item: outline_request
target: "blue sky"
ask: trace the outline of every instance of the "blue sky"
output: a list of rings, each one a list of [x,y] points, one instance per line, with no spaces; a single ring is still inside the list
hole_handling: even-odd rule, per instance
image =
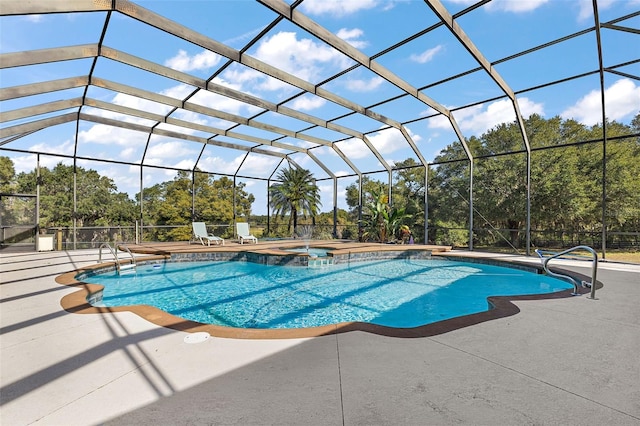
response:
[[[5,144],[4,148],[81,156],[156,166],[143,169],[145,187],[172,178],[176,172],[161,170],[166,167],[191,169],[197,160],[200,169],[239,176],[256,198],[253,213],[266,213],[266,182],[244,176],[270,177],[279,166],[279,158],[208,145],[201,154],[202,144],[153,134],[146,149],[147,134],[81,120],[76,148],[74,122],[48,128]],[[495,62],[519,52],[594,26],[592,0],[495,0],[457,19],[460,26],[488,61]],[[305,0],[297,10],[370,57],[438,22],[437,17],[422,0]],[[260,3],[247,0],[175,1],[136,1],[135,3],[239,51],[278,16]],[[103,45],[206,80],[227,62],[226,58],[119,13],[112,14]],[[244,53],[315,85],[353,65],[354,61],[287,20],[283,20]],[[374,60],[417,89],[477,67],[477,63],[444,25]],[[105,12],[0,17],[0,53],[8,53],[98,42],[105,22]],[[595,33],[591,32],[559,44],[493,66],[514,92],[598,69]],[[525,118],[534,112],[548,118],[558,115],[592,125],[601,121],[600,81],[597,73],[579,79],[521,94],[516,99]],[[361,172],[383,169],[362,141],[322,127],[309,128],[310,123],[268,111],[255,119],[259,122],[298,131],[336,144]],[[195,90],[193,86],[133,68],[100,56],[92,76],[182,100]],[[358,67],[321,87],[365,108],[402,93],[400,89],[364,67]],[[234,62],[212,82],[277,104],[299,93],[300,89]],[[624,75],[605,73],[606,116],[627,124],[640,109],[640,64],[636,63],[616,68]],[[422,91],[446,108],[454,109],[504,95],[499,86],[484,72],[478,72]],[[397,129],[381,130],[382,123],[357,113],[334,122],[366,134],[388,164],[417,156]],[[0,70],[2,88],[90,74],[92,58]],[[454,111],[454,116],[464,136],[480,135],[498,124],[516,119],[510,100],[505,98]],[[436,116],[405,125],[426,161],[432,161],[440,150],[457,139],[446,117]],[[640,59],[639,36],[630,32],[602,29],[604,66],[611,67]],[[163,115],[172,111],[170,106],[93,86],[89,87],[87,98]],[[407,96],[371,109],[401,123],[436,114],[434,109],[412,97]],[[139,167],[81,160],[78,164],[112,177],[120,190],[133,194],[140,189]],[[188,102],[247,119],[264,110],[258,107],[200,90]],[[348,109],[309,93],[284,104],[289,108],[326,120],[348,114]],[[0,102],[2,112],[82,95],[82,87]],[[601,23],[639,11],[640,0],[598,0]],[[303,148],[316,147],[311,142],[241,125],[233,132]],[[180,108],[170,117],[224,130],[232,128],[236,123]],[[350,167],[328,147],[317,147],[311,153],[338,176],[354,174]],[[84,106],[81,112],[151,126],[156,121]],[[328,177],[324,170],[303,152],[290,156],[298,165],[310,169],[319,180]],[[1,151],[13,159],[18,172],[33,170],[35,155]],[[333,180],[320,181],[324,212],[333,206]],[[212,133],[161,122],[158,128],[208,138]],[[466,0],[442,0],[451,15],[476,2]],[[344,190],[355,178],[338,179],[338,207],[345,207]],[[218,135],[214,140],[250,146],[256,143]],[[616,23],[625,27],[640,29],[640,16]],[[41,165],[53,167],[61,158],[41,155]],[[292,151],[266,146],[268,151],[288,153]],[[5,123],[1,127],[21,124],[25,120]],[[385,172],[372,176],[385,181]]]

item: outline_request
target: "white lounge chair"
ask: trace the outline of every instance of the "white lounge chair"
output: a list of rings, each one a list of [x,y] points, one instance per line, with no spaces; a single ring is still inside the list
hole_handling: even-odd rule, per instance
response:
[[[247,222],[237,222],[236,225],[236,229],[238,236],[240,244],[244,244],[244,240],[252,241],[257,244],[258,240],[255,236],[251,235],[249,225]]]
[[[218,245],[224,245],[224,239],[208,233],[206,228],[206,224],[203,222],[193,222],[192,225],[195,238],[200,240],[200,241],[203,246],[206,239],[208,247],[213,240],[213,242]]]

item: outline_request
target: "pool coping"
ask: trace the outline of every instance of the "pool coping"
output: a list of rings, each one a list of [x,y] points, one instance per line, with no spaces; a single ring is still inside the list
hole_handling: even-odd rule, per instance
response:
[[[61,298],[60,304],[65,311],[78,314],[105,314],[119,312],[130,312],[158,326],[190,333],[205,332],[212,336],[227,338],[248,339],[276,339],[307,338],[356,331],[362,331],[387,337],[408,338],[426,337],[438,335],[484,322],[517,314],[521,310],[512,302],[520,301],[553,299],[573,297],[573,289],[550,293],[513,296],[489,296],[487,300],[489,310],[410,328],[397,328],[362,322],[346,322],[317,327],[288,329],[254,329],[236,328],[202,323],[178,317],[150,305],[136,305],[116,307],[105,307],[93,306],[89,301],[92,296],[102,292],[103,285],[86,283],[76,278],[83,275],[116,268],[115,262],[105,262],[68,272],[56,277],[55,281],[59,284],[79,289]],[[434,256],[453,260],[474,262],[520,269],[532,272],[542,273],[542,266],[508,259],[481,259],[443,251],[429,253]],[[176,261],[173,253],[136,258],[137,263],[144,264]],[[567,274],[582,281],[590,281],[590,277],[560,268],[551,268],[556,272]],[[398,247],[380,250],[387,253],[399,251]],[[580,296],[589,293],[589,289],[579,288]],[[200,253],[200,257],[206,259],[210,256],[206,253]],[[602,283],[598,281],[595,288],[602,288]],[[418,249],[413,247],[406,250],[412,252]],[[188,261],[182,256],[176,256],[183,261]],[[270,249],[277,255],[279,250]]]

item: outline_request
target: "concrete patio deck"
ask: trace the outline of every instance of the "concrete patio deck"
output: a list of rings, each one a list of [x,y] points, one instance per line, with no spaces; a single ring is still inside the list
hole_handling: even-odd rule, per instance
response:
[[[159,327],[130,312],[82,315],[65,312],[60,306],[60,298],[77,290],[55,283],[56,275],[97,263],[98,250],[60,252],[0,254],[0,329],[0,425],[90,425],[94,424],[137,425],[270,425],[436,425],[459,424],[488,425],[544,424],[555,425],[640,425],[640,266],[608,263],[599,264],[598,279],[603,284],[593,301],[584,296],[546,300],[518,301],[519,313],[437,335],[410,339],[381,336],[360,331],[309,338],[277,340],[247,340],[212,337],[198,344],[185,343],[186,333]],[[464,254],[537,263],[538,259],[473,252]],[[589,276],[590,266],[576,261],[562,261],[564,267]]]

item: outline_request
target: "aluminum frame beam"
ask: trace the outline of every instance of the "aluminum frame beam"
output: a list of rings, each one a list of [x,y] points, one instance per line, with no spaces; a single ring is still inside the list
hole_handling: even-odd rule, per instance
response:
[[[386,80],[407,94],[417,99],[441,114],[445,115],[450,121],[455,120],[448,109],[423,93],[417,88],[405,81],[395,74],[360,51],[321,26],[291,6],[281,0],[256,0],[320,39],[332,47]],[[420,152],[406,130],[401,132],[415,153],[421,157]],[[386,124],[397,129],[403,127],[399,122],[380,116],[380,120]],[[454,128],[459,140],[465,147],[465,152],[470,153],[463,135],[459,132],[457,124]],[[378,115],[371,110],[364,108],[369,116]]]

